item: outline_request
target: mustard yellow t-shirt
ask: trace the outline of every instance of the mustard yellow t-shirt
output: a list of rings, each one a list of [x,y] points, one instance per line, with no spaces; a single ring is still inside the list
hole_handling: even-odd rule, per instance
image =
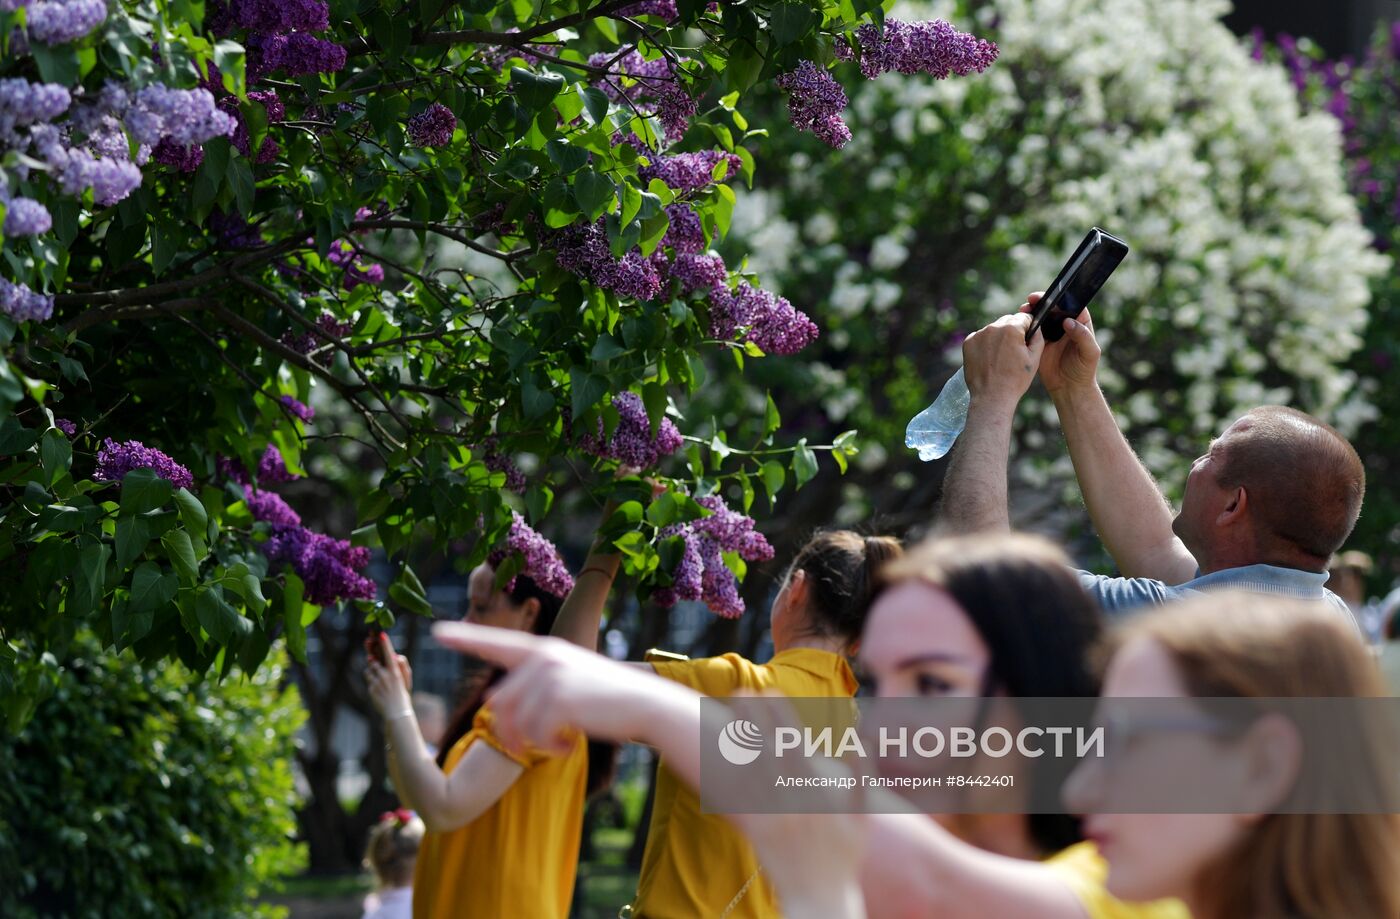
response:
[[[1190,914],[1184,903],[1173,898],[1144,903],[1134,903],[1117,900],[1105,888],[1108,866],[1092,842],[1083,842],[1067,848],[1046,860],[1046,864],[1057,870],[1067,882],[1084,907],[1089,919],[1190,919]]]
[[[473,743],[484,742],[524,767],[524,771],[497,802],[468,824],[450,832],[425,834],[418,854],[413,885],[413,915],[415,919],[500,919],[507,916],[537,919],[563,919],[569,914],[579,855],[587,775],[587,746],[582,736],[568,755],[557,757],[530,750],[522,757],[507,752],[493,732],[493,713],[484,705],[474,720],[472,729],[450,749],[443,771],[450,774]]]
[[[664,757],[658,768],[652,818],[633,908],[635,916],[647,919],[718,919],[746,884],[750,885],[726,919],[776,919],[780,914],[775,894],[765,875],[757,874],[758,860],[746,838],[721,815],[702,813],[700,798],[667,767]],[[740,689],[777,691],[787,696],[828,698],[854,695],[858,683],[845,659],[836,653],[799,647],[779,652],[765,665],[757,665],[733,653],[695,661],[652,662],[656,673],[711,697],[726,697]]]

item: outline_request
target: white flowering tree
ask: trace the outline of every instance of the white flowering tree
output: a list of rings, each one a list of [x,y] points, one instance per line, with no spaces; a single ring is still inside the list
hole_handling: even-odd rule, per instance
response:
[[[1092,307],[1105,356],[1100,376],[1124,427],[1154,472],[1176,489],[1198,448],[1233,416],[1261,402],[1283,402],[1309,410],[1350,431],[1371,412],[1346,362],[1363,340],[1370,280],[1387,271],[1388,260],[1373,249],[1345,183],[1339,125],[1327,112],[1302,113],[1284,68],[1258,61],[1218,20],[1227,4],[1197,0],[988,0],[984,2],[897,5],[890,16],[939,16],[996,35],[1003,56],[983,80],[937,83],[911,76],[864,84],[848,79],[851,119],[864,127],[836,159],[823,157],[816,143],[795,143],[785,176],[767,170],[736,211],[734,237],[766,284],[810,306],[829,331],[812,360],[792,372],[808,406],[818,398],[831,430],[861,428],[865,494],[846,485],[848,503],[928,518],[933,480],[902,446],[903,425],[929,401],[960,359],[961,337],[1046,286],[1090,225],[1124,236],[1133,251]],[[1022,484],[1073,483],[1048,400],[1034,396],[1018,417]]]

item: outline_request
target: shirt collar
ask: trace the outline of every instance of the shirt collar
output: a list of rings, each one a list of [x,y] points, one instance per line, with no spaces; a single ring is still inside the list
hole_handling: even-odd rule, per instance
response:
[[[1264,564],[1255,564],[1222,570],[1198,577],[1180,586],[1190,589],[1237,587],[1265,593],[1272,593],[1308,599],[1322,598],[1328,576],[1327,572],[1314,572]]]

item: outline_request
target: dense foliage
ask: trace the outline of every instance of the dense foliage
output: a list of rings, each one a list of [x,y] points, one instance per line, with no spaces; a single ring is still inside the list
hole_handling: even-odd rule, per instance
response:
[[[1381,24],[1362,59],[1329,60],[1314,43],[1279,35],[1275,46],[1267,45],[1263,34],[1255,35],[1254,57],[1282,62],[1306,107],[1335,117],[1343,130],[1348,180],[1376,249],[1393,257],[1400,251],[1400,23]],[[1400,385],[1396,385],[1400,351],[1400,273],[1391,271],[1372,278],[1370,317],[1362,347],[1352,356],[1347,369],[1356,376],[1365,399],[1360,427],[1354,440],[1369,472],[1366,507],[1351,545],[1371,551],[1380,562],[1374,587],[1383,594],[1391,588],[1400,554],[1400,489],[1395,485],[1400,471]]]
[[[844,462],[856,449],[849,433],[824,447],[780,441],[780,416],[770,403],[724,426],[686,414],[712,355],[749,359],[800,352],[821,332],[811,316],[714,251],[732,222],[735,183],[752,179],[759,138],[737,106],[754,85],[776,80],[788,97],[792,126],[837,144],[862,131],[825,68],[834,59],[858,59],[867,78],[890,71],[975,76],[994,62],[996,46],[940,22],[889,22],[873,0],[561,3],[313,0],[148,3],[2,1],[0,5],[0,206],[4,236],[0,300],[0,682],[11,728],[22,724],[56,673],[45,653],[62,651],[81,626],[148,661],[175,656],[195,671],[255,670],[279,635],[301,659],[306,627],[325,605],[349,600],[380,621],[393,616],[367,566],[381,550],[393,574],[386,595],[395,610],[430,611],[407,554],[421,544],[455,548],[459,567],[477,563],[521,525],[542,526],[561,484],[597,479],[620,506],[607,528],[643,594],[672,598],[699,594],[728,615],[756,543],[700,533],[712,513],[746,515],[760,485],[770,496],[815,474],[819,449]],[[660,464],[672,487],[657,499],[630,466]],[[516,551],[498,569],[504,581],[528,561]],[[354,501],[354,514],[326,513],[325,506]],[[340,491],[311,486],[340,477]]]
[[[87,635],[72,645],[73,657],[64,662],[55,689],[21,733],[0,746],[0,913],[8,917],[49,916],[89,917],[134,916],[230,917],[260,914],[251,904],[264,885],[295,869],[305,854],[291,843],[296,799],[290,765],[293,736],[305,717],[295,690],[283,688],[285,656],[277,651],[253,678],[215,684],[174,665],[153,668],[104,652]]]
[[[928,402],[961,359],[961,337],[1045,287],[1091,224],[1123,236],[1133,249],[1092,309],[1106,356],[1100,377],[1129,437],[1172,491],[1180,487],[1191,458],[1240,411],[1264,402],[1285,402],[1315,412],[1354,434],[1383,398],[1358,380],[1372,284],[1394,284],[1388,258],[1375,251],[1347,185],[1342,132],[1326,110],[1300,108],[1285,68],[1251,59],[1250,49],[1220,23],[1224,2],[1129,0],[987,1],[896,4],[890,17],[944,16],[997,38],[1002,56],[982,79],[938,83],[916,79],[861,82],[850,64],[831,71],[850,95],[849,120],[865,126],[835,159],[812,140],[787,133],[771,140],[791,169],[765,171],[741,202],[730,244],[752,254],[750,265],[793,301],[821,305],[825,334],[792,372],[791,387],[826,415],[807,420],[807,431],[861,429],[863,476],[841,496],[857,520],[874,510],[930,512],[920,488],[933,476],[902,447],[903,424]],[[1058,514],[1072,477],[1048,400],[1034,392],[1018,417],[1017,482],[1050,485],[1037,506]],[[1394,91],[1374,114],[1394,144]],[[1390,195],[1397,169],[1376,165]],[[779,402],[786,418],[797,405]]]

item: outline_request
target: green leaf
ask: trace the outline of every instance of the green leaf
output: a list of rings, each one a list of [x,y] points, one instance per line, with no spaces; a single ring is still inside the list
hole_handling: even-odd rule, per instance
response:
[[[733,212],[736,202],[736,195],[728,185],[718,185],[714,187],[718,193],[713,212],[720,237],[726,236],[731,223]]]
[[[174,495],[181,519],[186,529],[194,533],[203,534],[207,531],[208,518],[204,507],[197,497],[183,487],[174,491]]]
[[[569,143],[561,138],[555,138],[546,144],[545,151],[551,161],[559,168],[562,173],[569,174],[579,169],[588,163],[590,153],[587,150]]]
[[[781,46],[789,45],[805,36],[817,22],[818,15],[808,4],[787,0],[774,6],[769,15],[769,26],[775,41]]]
[[[555,97],[564,88],[565,82],[563,77],[555,74],[537,74],[519,67],[512,67],[511,71],[510,82],[519,104],[529,111],[538,112],[549,106]]]
[[[51,485],[68,470],[71,464],[72,452],[71,444],[63,433],[56,429],[50,429],[43,434],[40,446],[41,465],[45,473],[45,484]]]
[[[626,353],[626,349],[610,334],[603,333],[596,341],[590,353],[590,358],[595,361],[605,362],[613,358]]]
[[[525,497],[526,508],[530,523],[538,523],[547,515],[554,499],[554,494],[552,489],[545,485],[531,486],[527,491]]]
[[[0,456],[10,455],[22,452],[32,446],[40,438],[40,432],[26,428],[14,417],[7,417],[0,424]]]
[[[768,392],[766,401],[764,434],[765,438],[775,432],[781,426],[781,417],[775,403],[771,397],[771,392]]]
[[[555,398],[549,391],[540,389],[531,378],[526,378],[521,385],[522,406],[527,420],[533,420],[549,412],[555,406]]]
[[[239,644],[238,655],[238,665],[245,673],[250,674],[254,673],[266,657],[271,648],[271,641],[268,635],[260,630],[251,630]],[[240,619],[243,623],[249,620]]]
[[[589,87],[582,90],[582,97],[590,120],[596,125],[602,124],[606,120],[610,106],[610,101],[603,91],[594,87]]]
[[[670,491],[666,491],[652,501],[646,512],[647,521],[659,529],[675,523],[678,518],[680,510],[675,497]]]
[[[120,510],[122,517],[145,513],[161,507],[170,499],[173,487],[171,482],[150,469],[136,469],[127,473],[122,480]]]
[[[761,466],[761,475],[765,488],[770,500],[770,506],[774,503],[777,495],[785,485],[786,479],[786,468],[780,463],[770,459]]]
[[[198,592],[196,600],[196,617],[201,627],[219,644],[226,646],[236,631],[240,631],[239,622],[242,617],[224,598],[221,588],[215,586],[202,589]]]
[[[585,411],[597,403],[608,390],[608,383],[605,378],[587,371],[581,367],[577,366],[570,369],[571,396],[571,405],[574,418],[579,419]]]
[[[124,570],[144,552],[152,537],[149,518],[142,516],[127,516],[118,519],[115,529],[115,556],[118,568]]]
[[[168,532],[161,538],[161,542],[181,579],[187,586],[193,586],[197,583],[199,575],[198,563],[188,533],[182,529],[176,529]]]
[[[93,609],[104,593],[105,571],[106,564],[111,552],[111,547],[103,543],[91,543],[79,549],[75,585],[79,594],[78,598],[81,609],[89,611]],[[68,612],[77,614],[78,610],[70,606]]]
[[[620,187],[619,194],[621,208],[620,221],[623,226],[629,225],[640,211],[642,204],[642,196],[640,190],[628,182],[623,182]]]
[[[248,158],[240,157],[231,161],[227,173],[227,179],[234,193],[238,209],[245,218],[251,218],[253,214],[253,204],[255,192],[255,182]]]
[[[807,445],[806,438],[802,438],[798,443],[792,459],[792,468],[797,485],[799,489],[815,476],[818,468],[815,454]]]
[[[261,614],[268,602],[262,592],[260,579],[252,573],[246,573],[241,578],[241,594],[255,613]]]
[[[284,630],[288,651],[298,662],[306,663],[306,623],[303,619],[303,602],[304,584],[297,575],[287,572],[283,589],[283,608]]]
[[[389,599],[411,613],[430,618],[435,615],[432,607],[421,593],[403,580],[398,580],[391,584],[388,591]]]
[[[591,221],[595,220],[609,208],[615,196],[615,187],[612,181],[590,168],[584,168],[575,176],[573,185],[575,198],[581,210]]]

